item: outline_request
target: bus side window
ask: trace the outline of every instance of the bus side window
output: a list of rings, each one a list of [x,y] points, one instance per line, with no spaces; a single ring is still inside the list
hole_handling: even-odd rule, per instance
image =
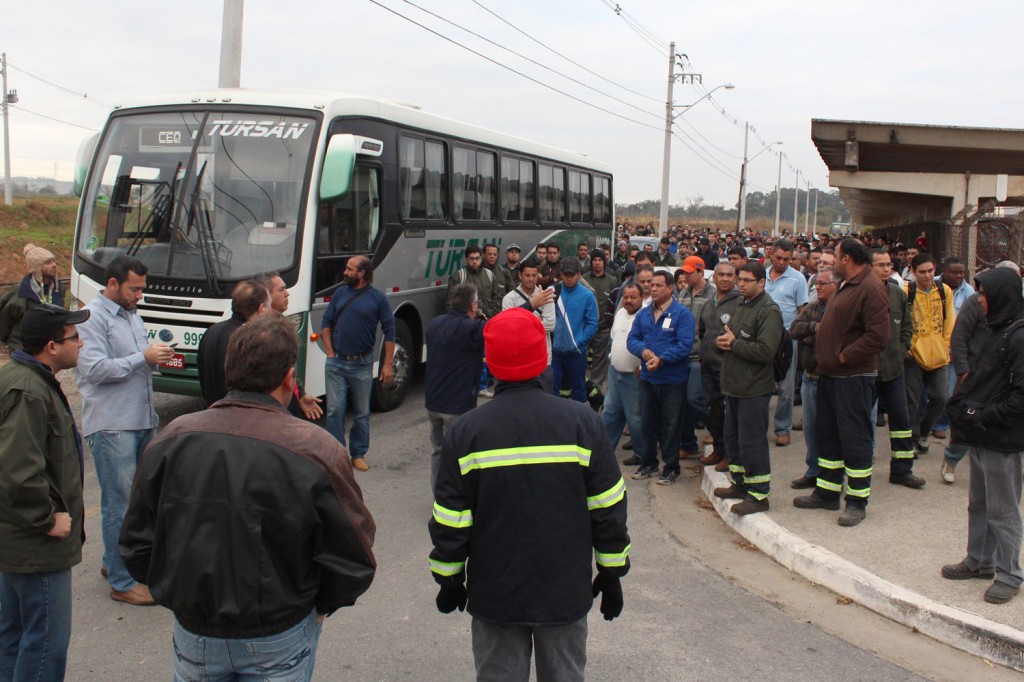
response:
[[[316,231],[317,239],[317,259],[316,290],[322,291],[339,282],[345,261],[350,254],[370,252],[379,232],[380,218],[379,170],[357,165],[349,192],[337,200],[320,202],[318,207]]]
[[[403,219],[415,219],[444,220],[447,216],[447,194],[446,151],[443,143],[402,136],[399,141],[399,200],[400,214]]]

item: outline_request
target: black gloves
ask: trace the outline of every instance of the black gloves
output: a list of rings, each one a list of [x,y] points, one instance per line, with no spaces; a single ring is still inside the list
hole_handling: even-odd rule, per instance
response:
[[[603,595],[600,606],[600,610],[603,615],[605,620],[610,621],[622,614],[621,613],[623,608],[623,595],[620,580],[616,578],[598,574],[593,583],[593,595],[595,600],[599,593]]]
[[[442,587],[439,592],[436,598],[436,604],[439,611],[446,614],[453,612],[457,607],[459,611],[464,611],[467,603],[467,591],[464,584],[450,587]]]

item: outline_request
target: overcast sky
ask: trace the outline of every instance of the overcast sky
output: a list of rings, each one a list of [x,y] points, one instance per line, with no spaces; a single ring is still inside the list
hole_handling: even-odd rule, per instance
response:
[[[811,118],[1023,128],[1022,63],[1013,33],[1024,17],[1020,0],[935,0],[763,1],[621,0],[628,21],[609,8],[609,0],[415,0],[416,4],[625,102],[618,102],[519,58],[399,0],[378,2],[555,89],[542,87],[436,36],[367,0],[247,0],[245,10],[241,85],[252,88],[311,87],[412,102],[431,112],[587,154],[613,165],[617,203],[659,198],[669,41],[689,57],[688,69],[702,74],[705,88],[734,83],[680,115],[678,132],[696,152],[673,137],[670,204],[700,196],[708,203],[735,204],[746,120],[766,143],[783,140],[782,186],[793,187],[796,168],[817,188],[827,187],[827,172],[810,139]],[[20,108],[11,110],[12,173],[71,178],[75,153],[80,140],[101,127],[110,108],[44,83],[33,75],[112,106],[138,95],[213,87],[217,85],[222,0],[179,0],[172,4],[117,0],[5,3],[0,42],[10,61],[8,87],[18,91]],[[750,190],[774,190],[779,160],[771,149],[750,162]],[[674,101],[682,106],[697,102],[706,91],[677,83]],[[530,36],[601,76],[582,71],[487,12],[484,6]],[[566,97],[559,91],[643,124],[632,122]],[[751,134],[749,157],[763,149]],[[83,127],[53,122],[30,111]]]

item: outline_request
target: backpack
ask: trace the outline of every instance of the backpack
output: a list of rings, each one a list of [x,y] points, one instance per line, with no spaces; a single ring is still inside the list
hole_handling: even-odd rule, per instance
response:
[[[0,295],[0,310],[2,310],[14,297],[18,292],[20,288],[20,285],[16,283],[5,291],[1,297]]]
[[[908,301],[908,308],[913,308],[917,287],[915,280],[908,283],[908,291],[907,295]],[[942,312],[943,322],[945,322],[947,314],[946,307],[946,302],[945,285],[940,282],[939,281],[938,286],[940,294]]]
[[[793,343],[787,329],[783,327],[780,339],[773,362],[773,371],[774,377],[777,383],[785,380],[793,361]]]
[[[782,331],[772,364],[774,378],[777,384],[784,381],[788,373],[793,361],[793,345],[792,338],[783,324]],[[767,307],[762,310],[767,311],[771,309]]]
[[[468,274],[467,269],[463,267],[458,271],[459,275],[459,283],[465,283],[467,279]],[[494,273],[490,270],[486,268],[481,268],[487,275],[490,284],[494,282]]]

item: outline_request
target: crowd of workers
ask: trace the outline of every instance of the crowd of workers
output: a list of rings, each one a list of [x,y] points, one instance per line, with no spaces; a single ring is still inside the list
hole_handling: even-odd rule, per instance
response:
[[[838,525],[855,526],[865,519],[874,474],[875,424],[889,425],[889,483],[917,490],[926,484],[913,465],[932,438],[949,440],[939,475],[952,485],[959,460],[970,455],[969,531],[966,558],[941,568],[946,579],[990,579],[985,601],[1004,604],[1019,592],[1024,396],[1024,305],[1019,268],[1008,261],[967,281],[963,262],[949,257],[939,267],[922,240],[905,249],[882,238],[768,237],[674,228],[642,247],[630,239],[653,229],[623,223],[610,244],[548,242],[524,248],[469,245],[447,288],[448,310],[427,327],[426,406],[430,423],[432,512],[430,564],[442,613],[466,609],[473,615],[473,650],[479,679],[527,679],[535,655],[538,679],[584,679],[587,615],[594,598],[609,621],[624,608],[620,581],[630,567],[625,483],[614,453],[625,433],[632,479],[674,484],[687,457],[731,474],[731,485],[714,490],[739,516],[770,510],[772,448],[789,447],[791,430],[804,430],[807,469],[790,487],[809,492],[793,499],[798,508],[840,511]],[[0,377],[0,679],[62,679],[70,635],[71,567],[81,562],[85,444],[93,456],[101,489],[103,564],[112,599],[132,605],[160,604],[175,612],[175,675],[244,675],[278,666],[294,679],[310,679],[322,620],[366,591],[375,575],[374,524],[352,472],[370,470],[369,406],[377,332],[384,336],[376,380],[389,384],[395,360],[395,319],[384,293],[374,287],[371,259],[353,256],[323,318],[327,432],[308,422],[322,417],[321,400],[304,392],[295,374],[299,340],[286,318],[288,290],[276,272],[239,283],[232,294],[232,319],[214,325],[204,337],[197,358],[207,410],[180,418],[158,433],[151,371],[175,353],[165,342],[150,343],[136,309],[146,285],[146,264],[124,255],[108,263],[102,292],[80,312],[64,309],[52,254],[29,244],[27,278],[1,300],[0,337],[13,352]],[[84,402],[80,429],[54,374],[73,367]],[[804,420],[793,420],[793,404],[801,402]],[[355,414],[346,435],[346,406]],[[258,581],[242,580],[260,565]]]

